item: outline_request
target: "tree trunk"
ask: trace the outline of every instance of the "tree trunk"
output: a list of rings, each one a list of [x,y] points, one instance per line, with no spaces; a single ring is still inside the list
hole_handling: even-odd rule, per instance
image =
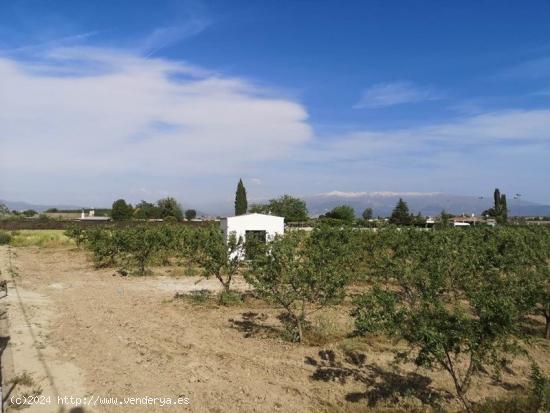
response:
[[[448,362],[447,370],[450,374],[453,380],[457,396],[463,405],[467,413],[471,413],[472,412],[470,404],[465,395],[465,392],[463,387],[459,380],[454,368],[451,358],[447,352],[445,352],[446,357]]]
[[[303,336],[302,323],[301,318],[298,317],[296,321],[297,321],[297,325],[299,337],[299,342],[302,343],[303,343]]]
[[[459,398],[463,405],[467,413],[471,413],[472,412],[471,407],[469,402],[461,390],[459,393],[457,388],[457,393]]]
[[[549,310],[545,315],[546,324],[545,327],[545,337],[546,339],[550,339],[550,307]]]
[[[228,282],[224,281],[223,276],[219,275],[216,275],[216,277],[220,282],[222,285],[224,289],[224,292],[228,293],[230,289],[230,285],[231,279],[228,279]]]

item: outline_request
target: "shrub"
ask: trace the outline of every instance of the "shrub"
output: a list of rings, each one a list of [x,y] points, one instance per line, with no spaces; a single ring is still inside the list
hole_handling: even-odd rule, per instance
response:
[[[242,263],[241,256],[243,252],[243,244],[242,239],[237,240],[233,234],[226,243],[223,233],[217,228],[208,228],[196,232],[196,250],[194,251],[195,261],[202,266],[204,277],[208,278],[212,276],[219,280],[226,292],[230,291],[230,286]]]
[[[237,292],[233,291],[227,291],[225,290],[219,293],[219,302],[221,305],[228,306],[233,306],[242,304],[243,300],[241,295]]]
[[[256,290],[259,295],[281,306],[286,311],[282,323],[294,331],[296,341],[304,341],[304,327],[308,322],[307,318],[312,312],[341,300],[344,296],[345,288],[353,273],[355,265],[355,237],[351,230],[324,226],[315,229],[309,236],[299,232],[291,232],[282,237],[278,237],[271,243],[265,246],[264,254],[257,253],[251,263],[251,269],[245,273],[246,279]]]
[[[0,231],[0,245],[6,245],[10,243],[12,238],[12,237],[9,233],[4,231]]]

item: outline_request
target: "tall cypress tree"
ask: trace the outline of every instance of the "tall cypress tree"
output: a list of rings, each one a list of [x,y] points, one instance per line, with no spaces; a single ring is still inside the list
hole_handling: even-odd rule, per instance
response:
[[[486,211],[489,215],[494,217],[498,223],[507,223],[507,202],[505,194],[501,194],[499,189],[497,187],[494,192],[494,206],[490,210]]]
[[[235,200],[235,215],[242,215],[246,213],[248,208],[246,190],[242,181],[242,179],[240,179],[237,186]]]
[[[506,223],[507,221],[507,212],[508,214],[506,195],[502,193],[501,198],[500,205],[501,209],[500,218],[501,223]]]
[[[498,188],[496,188],[494,192],[494,204],[495,216],[499,216],[501,213],[501,197],[500,192]]]

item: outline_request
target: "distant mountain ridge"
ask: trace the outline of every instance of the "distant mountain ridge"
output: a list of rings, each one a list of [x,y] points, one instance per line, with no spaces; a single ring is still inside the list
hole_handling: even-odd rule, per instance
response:
[[[317,216],[327,212],[336,206],[344,204],[354,208],[359,217],[367,207],[373,208],[374,216],[389,216],[399,198],[403,198],[407,202],[412,213],[417,214],[419,211],[422,215],[431,216],[437,215],[443,210],[455,214],[477,215],[492,206],[493,202],[492,196],[480,198],[472,196],[456,195],[438,192],[392,192],[388,191],[368,192],[346,192],[337,190],[310,196],[300,197],[306,202],[310,216]],[[534,216],[550,216],[550,205],[545,205],[523,200],[519,201],[508,199],[509,215]],[[0,200],[11,210],[20,210],[33,209],[41,213],[49,208],[66,209],[82,209],[82,207],[73,205],[49,205],[35,204],[19,201],[12,201]],[[204,209],[218,212],[209,214],[197,211],[199,215],[219,215],[232,214],[232,208],[225,208],[221,203]],[[266,200],[254,200],[258,203],[268,202]]]
[[[412,213],[416,214],[420,212],[422,215],[431,216],[437,215],[443,210],[453,214],[479,215],[485,210],[491,207],[493,203],[492,197],[479,198],[474,196],[456,195],[438,192],[352,192],[332,191],[303,198],[307,204],[310,215],[315,216],[325,213],[336,206],[344,204],[353,207],[359,216],[367,208],[372,208],[375,216],[389,216],[400,197],[406,201]],[[510,199],[508,205],[510,215],[525,216],[550,216],[550,205],[543,205],[521,199],[521,201]]]
[[[22,201],[12,201],[4,200],[0,199],[0,204],[4,204],[11,210],[15,210],[20,211],[32,209],[38,212],[42,212],[48,209],[52,208],[56,208],[62,210],[66,210],[81,209],[83,208],[79,206],[69,205],[48,205],[34,204]]]

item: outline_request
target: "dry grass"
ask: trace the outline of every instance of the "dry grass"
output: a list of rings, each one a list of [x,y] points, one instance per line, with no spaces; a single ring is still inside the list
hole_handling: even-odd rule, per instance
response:
[[[19,230],[12,233],[11,245],[17,247],[23,247],[36,246],[46,248],[64,247],[74,245],[73,241],[65,235],[63,230]]]

